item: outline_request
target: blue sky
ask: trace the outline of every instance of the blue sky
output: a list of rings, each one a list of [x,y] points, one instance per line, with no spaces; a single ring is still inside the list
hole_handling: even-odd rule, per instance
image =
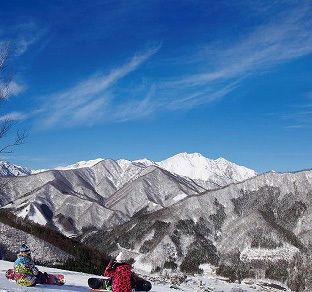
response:
[[[3,153],[1,159],[32,168],[50,168],[96,158],[123,158],[132,160],[146,157],[158,162],[180,152],[198,152],[209,158],[215,159],[221,157],[261,172],[273,169],[279,171],[298,170],[312,167],[312,21],[312,1],[209,1],[185,0],[73,1],[26,1],[12,0],[1,3],[0,18],[0,46],[11,40],[13,47],[11,65],[14,74],[10,97],[0,108],[0,120],[9,117],[18,121],[18,127],[29,132],[28,142],[14,149],[13,153]],[[0,141],[4,145],[12,139],[10,135]]]

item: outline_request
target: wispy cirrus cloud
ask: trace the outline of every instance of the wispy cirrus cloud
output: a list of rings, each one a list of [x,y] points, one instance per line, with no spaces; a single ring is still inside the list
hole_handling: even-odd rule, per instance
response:
[[[152,85],[148,93],[141,99],[132,99],[122,104],[118,105],[114,111],[111,115],[112,120],[122,122],[139,119],[147,117],[154,113],[157,109],[161,107],[161,106],[158,102],[154,100],[154,96],[156,91],[155,85]]]
[[[284,128],[289,129],[300,129],[306,127],[303,125],[289,125],[291,126],[287,126]]]
[[[28,116],[28,115],[21,112],[13,112],[0,116],[0,121],[11,120],[9,121],[14,121],[23,120],[27,118]]]
[[[107,74],[100,73],[80,82],[76,85],[62,92],[57,93],[44,97],[45,101],[43,105],[37,110],[33,114],[37,116],[36,123],[41,128],[50,128],[56,125],[70,127],[83,124],[88,125],[92,125],[100,121],[110,119],[112,115],[118,116],[111,107],[112,102],[116,96],[111,92],[114,85],[121,79],[137,69],[142,64],[155,54],[159,50],[161,45],[151,48],[140,54],[133,56],[130,61],[119,67],[112,70]]]
[[[49,160],[47,157],[42,157],[24,156],[17,156],[11,155],[13,156],[0,155],[0,160],[6,160],[8,161],[17,160],[29,162],[29,161],[38,162],[45,162]]]
[[[23,83],[19,81],[18,82],[13,80],[12,82],[11,77],[12,76],[3,76],[6,74],[4,73],[0,78],[0,92],[1,100],[9,100],[11,96],[16,96],[25,91],[26,87],[27,86]],[[3,79],[7,79],[3,82],[2,83],[1,77],[3,77]]]
[[[266,9],[262,10],[264,23],[254,27],[250,32],[238,34],[236,39],[226,43],[217,40],[213,43],[207,44],[207,47],[194,52],[188,59],[184,60],[187,63],[202,64],[196,66],[196,70],[188,70],[189,72],[164,83],[165,87],[175,93],[181,99],[173,101],[173,104],[179,104],[181,108],[187,108],[191,109],[195,106],[211,102],[217,98],[222,97],[222,86],[223,88],[223,97],[240,85],[244,80],[252,75],[261,74],[269,70],[282,63],[289,62],[297,58],[305,56],[312,53],[312,32],[311,34],[312,20],[311,16],[312,10],[312,5],[308,3],[303,3],[294,8],[284,10],[280,8],[280,12],[272,16],[267,15],[270,5],[266,5]],[[188,97],[183,97],[186,90],[193,91]],[[219,94],[213,94],[213,92],[219,92]],[[193,102],[189,103],[190,97]],[[235,86],[230,86],[234,82]],[[197,98],[200,102],[195,102]]]
[[[37,42],[45,36],[48,30],[44,27],[40,26],[33,22],[27,22],[11,26],[0,27],[0,43],[4,44],[10,42],[12,43],[12,49],[15,56],[20,56],[24,54],[29,48],[29,47]]]
[[[20,80],[16,81],[17,78],[12,69],[10,62],[13,57],[19,57],[25,53],[29,48],[32,45],[37,42],[46,34],[47,30],[43,28],[32,22],[28,22],[20,24],[11,26],[6,26],[4,27],[0,25],[0,52],[2,50],[7,53],[5,67],[2,68],[0,79],[0,87],[5,90],[4,98],[7,99],[12,96],[16,96],[25,91],[26,87],[25,83]],[[24,119],[22,118],[15,118],[18,116],[14,112],[14,119]],[[11,79],[13,74],[13,81]]]
[[[149,82],[144,92],[137,91],[133,94],[129,94],[130,88],[123,89],[127,98],[119,98],[115,91],[117,82],[134,71],[153,56],[159,50],[160,46],[155,47],[133,57],[130,61],[112,70],[107,74],[100,73],[92,76],[63,91],[45,96],[45,101],[37,110],[33,111],[37,125],[43,128],[50,128],[56,125],[68,127],[79,125],[91,125],[105,121],[116,122],[145,118],[154,114],[158,111],[187,111],[199,106],[211,103],[228,95],[242,84],[248,77],[266,72],[276,66],[310,54],[312,50],[312,21],[311,17],[312,9],[310,4],[299,2],[295,5],[281,9],[276,13],[272,14],[271,5],[269,2],[255,12],[263,18],[261,23],[239,33],[226,42],[222,39],[214,39],[200,48],[194,46],[193,53],[187,56],[176,56],[166,57],[168,61],[165,65],[169,72],[174,72],[168,77],[154,79]],[[26,49],[41,37],[40,33],[29,39]],[[183,60],[178,70],[171,70],[178,60]],[[24,53],[22,45],[20,52]]]
[[[306,109],[310,107],[305,108],[303,105],[302,109],[304,109],[304,110],[292,112],[293,113],[284,114],[282,117],[282,119],[288,123],[290,125],[285,126],[285,128],[290,129],[299,129],[309,127],[311,127],[312,121],[312,110],[308,110]]]
[[[16,81],[12,81],[8,86],[8,96],[16,96],[23,92],[25,89],[25,85],[21,83]]]

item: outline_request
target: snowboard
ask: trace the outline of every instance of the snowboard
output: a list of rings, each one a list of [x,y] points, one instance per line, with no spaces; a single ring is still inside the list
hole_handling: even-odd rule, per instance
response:
[[[15,280],[15,274],[13,269],[8,269],[5,274],[6,278],[10,280]]]
[[[89,278],[88,280],[88,284],[91,289],[92,292],[107,291],[111,291],[111,289],[112,279],[108,277],[103,277],[101,278]],[[132,274],[131,281],[131,285],[135,290],[136,291],[147,291],[151,290],[152,286],[152,284],[148,281],[136,275]]]
[[[108,277],[103,277],[101,278],[89,278],[88,280],[88,284],[91,289],[92,292],[103,291],[111,291],[111,287],[112,279]]]
[[[60,274],[48,274],[47,283],[47,284],[58,285],[64,285],[65,283],[65,279],[64,275]],[[14,269],[8,269],[5,274],[6,278],[10,280],[15,280],[15,274]]]
[[[135,290],[136,291],[147,291],[151,290],[152,286],[151,282],[148,281],[143,279],[143,278],[133,273],[131,277],[131,285]]]
[[[65,284],[65,278],[63,274],[48,274],[47,277],[47,284],[58,285],[60,286]]]

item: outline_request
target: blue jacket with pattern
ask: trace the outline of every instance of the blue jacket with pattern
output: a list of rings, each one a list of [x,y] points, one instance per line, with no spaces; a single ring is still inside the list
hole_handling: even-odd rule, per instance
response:
[[[36,275],[38,274],[38,270],[35,266],[34,262],[33,261],[30,257],[22,255],[19,255],[17,259],[14,264],[15,277],[16,283],[22,286],[31,286],[35,285],[36,281]]]

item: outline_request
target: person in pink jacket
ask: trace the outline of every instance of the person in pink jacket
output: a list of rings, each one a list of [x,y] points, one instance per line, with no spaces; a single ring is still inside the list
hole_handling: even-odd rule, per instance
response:
[[[124,255],[121,251],[116,258],[116,260],[112,259],[108,265],[105,270],[104,275],[112,278],[112,291],[115,292],[130,292],[132,291],[131,282],[131,269],[130,265],[125,262],[125,257]]]

